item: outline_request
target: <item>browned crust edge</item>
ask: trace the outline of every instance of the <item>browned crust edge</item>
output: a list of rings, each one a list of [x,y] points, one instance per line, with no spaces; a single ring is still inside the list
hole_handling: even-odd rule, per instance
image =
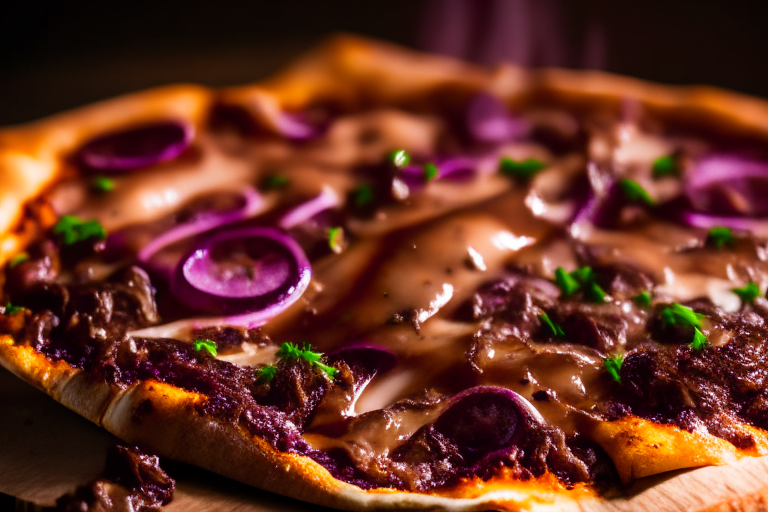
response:
[[[427,101],[437,90],[450,89],[457,91],[488,90],[507,98],[511,105],[523,100],[532,90],[577,103],[638,101],[670,115],[694,115],[711,122],[724,122],[736,132],[768,138],[768,102],[709,87],[669,87],[603,73],[554,70],[526,73],[510,66],[489,70],[444,58],[413,53],[390,45],[348,36],[337,36],[274,78],[260,84],[215,92],[198,86],[172,86],[129,95],[23,126],[0,131],[0,219],[0,262],[20,249],[26,237],[18,224],[25,202],[35,197],[59,175],[62,158],[94,134],[162,116],[185,118],[200,127],[214,99],[246,106],[265,126],[275,128],[280,109],[299,109],[318,100],[331,99],[352,105],[369,102],[379,104]],[[22,347],[15,347],[0,337],[0,364],[71,409],[129,442],[139,443],[177,460],[193,463],[252,485],[314,503],[351,510],[403,508],[462,510],[480,510],[495,507],[508,509],[641,510],[649,505],[644,491],[626,500],[583,499],[575,502],[566,492],[547,492],[532,486],[525,490],[493,491],[477,499],[446,498],[398,492],[366,491],[333,479],[322,467],[307,458],[279,453],[259,439],[251,439],[243,432],[195,415],[192,405],[198,396],[163,384],[148,382],[124,391],[88,381],[83,374],[62,363],[54,363]],[[656,502],[660,510],[763,510],[768,500],[768,478],[758,480],[747,487],[702,503],[687,502],[693,489],[680,488],[678,478],[688,485],[731,480],[741,474],[742,461],[726,466],[705,468],[672,478],[648,489],[655,492],[673,492],[665,497],[675,508]],[[133,410],[146,399],[153,403],[152,413],[139,418]],[[674,490],[683,490],[676,500]]]

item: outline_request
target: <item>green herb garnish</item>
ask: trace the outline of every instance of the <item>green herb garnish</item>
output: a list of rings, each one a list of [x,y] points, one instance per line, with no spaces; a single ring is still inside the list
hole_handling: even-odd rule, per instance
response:
[[[277,174],[273,174],[264,177],[261,181],[260,188],[267,191],[285,188],[290,182],[289,178],[285,176]]]
[[[560,337],[564,336],[564,332],[560,326],[556,324],[551,320],[546,312],[542,312],[539,316],[539,318],[543,325],[547,326],[552,336],[556,337]]]
[[[706,337],[699,328],[694,328],[694,337],[690,345],[691,348],[696,351],[701,350],[709,343]]]
[[[572,274],[567,273],[562,267],[558,267],[555,272],[555,280],[557,285],[565,296],[569,296],[578,291],[580,287],[580,283],[574,278]]]
[[[93,238],[101,240],[106,239],[106,234],[104,228],[95,220],[84,221],[74,216],[69,215],[65,215],[53,226],[52,231],[59,236],[65,245],[70,245]]]
[[[426,163],[423,168],[423,174],[426,181],[430,181],[436,178],[438,174],[438,167],[433,163]]]
[[[760,290],[757,284],[753,282],[749,282],[748,284],[741,288],[735,288],[731,290],[739,296],[743,303],[748,304],[753,303],[756,298],[760,295]]]
[[[352,197],[354,204],[358,207],[364,207],[368,205],[373,202],[374,198],[374,191],[373,187],[369,184],[364,184],[359,186],[352,191]]]
[[[26,253],[20,253],[9,259],[9,260],[8,264],[10,268],[13,268],[22,263],[26,261],[30,258],[28,254]]]
[[[700,329],[701,327],[701,320],[705,316],[694,311],[690,308],[677,303],[674,303],[663,309],[661,313],[661,317],[662,321],[666,326],[677,325],[685,327],[688,326]]]
[[[677,159],[672,155],[667,155],[657,158],[652,165],[652,174],[654,178],[658,178],[668,176],[675,176],[679,174],[680,170]]]
[[[623,364],[624,356],[620,354],[603,359],[604,367],[611,376],[617,383],[620,382],[620,370]]]
[[[388,158],[391,164],[398,168],[401,168],[406,166],[410,163],[411,159],[410,155],[403,149],[399,149],[389,153]]]
[[[624,196],[627,201],[631,203],[640,204],[651,207],[654,206],[654,201],[638,182],[627,179],[623,179],[619,183]]]
[[[115,184],[113,180],[107,177],[101,176],[97,176],[92,179],[91,184],[92,189],[98,192],[105,193],[111,191],[115,188]]]
[[[271,382],[274,378],[277,372],[277,367],[274,365],[268,365],[263,367],[258,370],[257,375],[258,379],[267,382]]]
[[[203,350],[207,351],[211,356],[216,357],[217,355],[217,346],[215,342],[211,340],[199,339],[194,342],[194,349],[199,352]]]
[[[297,344],[289,342],[284,342],[277,353],[277,356],[289,361],[298,361],[300,358],[307,362],[325,372],[329,378],[333,379],[337,371],[336,369],[320,362],[323,354],[311,351],[311,345],[305,343],[300,349]]]
[[[595,282],[590,282],[586,287],[586,294],[591,301],[598,303],[605,302],[607,297],[607,293]]]
[[[23,310],[27,308],[25,308],[20,306],[15,306],[8,302],[5,307],[5,315],[11,315],[15,313]]]
[[[596,283],[596,276],[593,270],[588,266],[584,266],[568,274],[561,266],[555,272],[556,283],[566,297],[571,295],[580,289],[582,289],[589,300],[596,302],[604,302],[607,296],[606,292]]]
[[[651,296],[648,291],[644,291],[632,297],[633,301],[639,306],[644,307],[649,307],[651,304]]]
[[[536,159],[531,158],[521,161],[516,161],[504,156],[500,161],[499,166],[500,172],[511,177],[521,179],[529,179],[536,175],[540,171],[546,167],[546,164]]]
[[[706,243],[719,249],[721,249],[726,246],[732,246],[734,241],[734,237],[731,229],[727,227],[715,227],[709,230]]]
[[[339,254],[343,251],[344,241],[344,231],[342,227],[334,227],[328,230],[328,243],[330,248],[334,253]]]

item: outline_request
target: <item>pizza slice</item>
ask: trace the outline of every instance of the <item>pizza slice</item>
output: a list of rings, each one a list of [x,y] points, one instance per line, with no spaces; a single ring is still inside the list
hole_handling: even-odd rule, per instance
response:
[[[488,69],[368,41],[341,36],[264,83],[221,91],[181,85],[139,93],[0,132],[0,257],[4,261],[0,364],[121,439],[148,452],[193,464],[261,488],[317,504],[352,510],[396,508],[470,510],[633,509],[754,508],[765,501],[764,458],[768,451],[765,346],[768,319],[765,209],[760,195],[768,173],[765,143],[768,106],[756,100],[706,88],[676,89],[598,73],[555,70]],[[647,491],[628,495],[626,485],[645,477],[711,466],[649,483]],[[123,451],[114,458],[142,467],[133,454]]]

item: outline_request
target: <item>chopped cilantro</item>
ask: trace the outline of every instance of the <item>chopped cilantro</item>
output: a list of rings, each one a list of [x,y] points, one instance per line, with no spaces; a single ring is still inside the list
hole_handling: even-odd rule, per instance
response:
[[[631,203],[642,204],[650,207],[654,206],[654,201],[638,182],[627,179],[623,179],[619,183],[624,196],[627,201]]]
[[[521,161],[517,161],[507,157],[505,157],[500,160],[499,166],[500,172],[514,178],[525,179],[529,179],[536,175],[540,171],[546,167],[546,164],[536,159],[531,158]]]
[[[539,318],[543,325],[547,326],[552,336],[556,337],[560,337],[564,336],[564,332],[560,326],[556,324],[551,320],[546,312],[542,312],[539,316]]]
[[[680,170],[677,159],[672,155],[667,155],[657,158],[652,165],[652,174],[654,178],[658,178],[668,176],[674,176],[679,174]]]
[[[411,159],[410,155],[403,149],[399,149],[391,152],[388,156],[388,159],[395,167],[400,168],[404,167],[410,163]]]
[[[261,181],[260,188],[263,190],[273,190],[285,188],[290,182],[289,178],[285,176],[277,174],[272,174],[264,177]]]
[[[579,284],[584,285],[595,281],[595,275],[593,270],[588,266],[584,266],[572,272],[571,271],[571,276],[579,282]]]
[[[636,295],[632,298],[637,305],[643,307],[649,307],[651,304],[651,296],[648,291],[644,291]]]
[[[561,266],[555,271],[556,283],[566,297],[571,295],[580,289],[583,289],[586,297],[590,300],[596,302],[604,302],[607,296],[606,292],[596,283],[596,276],[593,270],[588,266],[584,266],[568,274]]]
[[[203,350],[207,351],[211,356],[216,357],[217,355],[217,346],[215,342],[211,340],[199,339],[194,342],[194,349],[199,352]]]
[[[572,274],[567,273],[562,267],[558,267],[555,272],[555,278],[557,286],[559,287],[564,296],[569,296],[579,290],[580,286],[579,282],[574,278]]]
[[[20,311],[24,310],[26,308],[19,306],[15,306],[8,302],[5,307],[5,315],[11,315]]]
[[[359,186],[352,191],[352,197],[354,204],[358,207],[364,207],[368,205],[373,202],[374,198],[374,191],[373,187],[369,184],[364,184]]]
[[[706,337],[697,326],[694,329],[694,337],[690,345],[692,349],[697,351],[702,349],[709,343]]]
[[[704,316],[703,314],[697,313],[690,308],[677,303],[673,303],[668,307],[664,308],[661,313],[661,318],[663,323],[668,326],[671,325],[688,326],[700,329],[701,327],[701,320]]]
[[[593,281],[588,284],[586,288],[586,293],[589,299],[594,302],[598,303],[606,301],[607,294],[597,283]]]
[[[65,215],[53,226],[52,231],[59,236],[65,245],[70,245],[92,238],[102,240],[107,237],[104,228],[95,220],[84,221],[74,216],[69,215]]]
[[[748,284],[741,288],[735,288],[731,290],[740,297],[743,303],[753,303],[756,298],[760,295],[760,290],[757,284],[753,282],[749,282]]]
[[[328,243],[330,248],[334,253],[339,254],[343,251],[344,241],[344,231],[342,227],[337,226],[329,229],[328,234]]]
[[[604,367],[611,376],[617,383],[620,382],[620,370],[623,364],[624,356],[620,354],[603,359]]]
[[[92,189],[98,192],[104,193],[111,191],[115,188],[115,184],[113,180],[107,177],[103,176],[97,176],[92,179],[91,184]]]
[[[29,255],[26,253],[20,253],[11,258],[10,259],[8,263],[10,268],[13,268],[22,263],[28,260],[29,260]]]
[[[302,359],[314,366],[325,372],[329,378],[334,379],[337,369],[319,362],[323,354],[311,351],[311,345],[305,343],[300,349],[297,344],[289,342],[284,342],[276,355],[289,361],[295,361]]]
[[[274,378],[277,372],[277,367],[274,365],[268,365],[259,369],[257,373],[257,378],[265,382],[271,382]]]
[[[727,227],[714,227],[709,232],[707,238],[706,243],[719,249],[721,249],[726,246],[732,246],[734,239],[731,229]]]
[[[428,163],[424,165],[423,170],[424,179],[427,181],[430,181],[436,178],[438,174],[438,167],[433,163]]]

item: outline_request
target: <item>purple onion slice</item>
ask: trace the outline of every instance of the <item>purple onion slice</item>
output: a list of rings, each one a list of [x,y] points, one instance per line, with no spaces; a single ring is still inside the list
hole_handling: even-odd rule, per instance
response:
[[[681,222],[688,226],[705,229],[711,229],[717,227],[727,227],[739,231],[749,232],[760,237],[768,237],[768,218],[749,218],[733,216],[712,215],[691,211],[683,211],[680,215]]]
[[[281,112],[276,119],[276,127],[280,134],[290,139],[298,141],[308,140],[321,134],[322,128],[314,125],[310,123],[306,116],[301,113],[291,113]]]
[[[212,315],[250,315],[259,313],[260,318],[267,313],[274,316],[297,300],[307,288],[311,275],[311,269],[308,259],[297,243],[285,233],[272,228],[250,227],[221,232],[197,244],[179,263],[171,281],[171,290],[178,300],[192,309]]]
[[[470,464],[480,461],[486,457],[506,450],[520,438],[530,423],[539,423],[543,421],[537,411],[520,395],[508,389],[495,386],[478,386],[469,389],[455,396],[449,406],[434,423],[434,429],[456,444],[463,458]]]
[[[344,361],[350,368],[354,376],[356,392],[358,393],[377,375],[382,374],[394,368],[397,363],[397,357],[394,353],[382,348],[370,346],[358,346],[354,347],[349,347],[338,350],[328,356],[329,364],[332,364],[337,361]]]
[[[213,229],[228,224],[251,217],[260,211],[263,203],[261,195],[251,186],[247,186],[238,191],[242,198],[242,205],[235,209],[223,212],[217,212],[202,216],[190,222],[179,225],[162,234],[143,247],[136,257],[143,265],[150,266],[151,257],[162,249],[176,242]]]
[[[131,170],[174,159],[189,147],[194,136],[194,127],[190,123],[174,120],[167,120],[133,127],[101,136],[87,142],[79,151],[78,157],[83,166],[96,171],[111,172]]]
[[[434,160],[434,164],[437,170],[437,174],[431,178],[428,178],[423,165],[413,164],[404,167],[400,169],[397,175],[412,191],[419,190],[425,186],[428,181],[439,180],[445,180],[455,182],[465,182],[470,180],[478,174],[478,169],[482,163],[481,159],[468,156],[455,156],[453,157],[445,157]]]
[[[753,160],[736,155],[722,154],[715,154],[704,158],[689,172],[685,186],[685,193],[692,207],[696,211],[717,215],[731,215],[743,217],[757,217],[768,216],[768,162]]]
[[[505,105],[499,98],[487,93],[478,93],[470,99],[467,109],[466,118],[468,132],[474,141],[486,143],[499,143],[515,139],[525,135],[530,129],[525,122],[514,118],[509,114]]]
[[[331,188],[325,185],[320,194],[312,199],[287,212],[278,222],[279,227],[287,230],[303,223],[325,210],[339,206],[340,202],[339,195]]]

